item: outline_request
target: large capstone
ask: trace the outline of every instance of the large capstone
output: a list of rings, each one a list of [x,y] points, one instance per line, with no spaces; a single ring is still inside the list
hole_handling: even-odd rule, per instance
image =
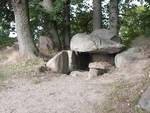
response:
[[[100,35],[94,35],[94,33],[93,33],[89,35],[84,33],[80,33],[78,34],[77,34],[74,36],[73,37],[71,40],[71,44],[70,45],[71,50],[81,52],[97,53],[101,53],[112,54],[120,52],[123,48],[124,47],[123,45],[112,40],[111,39],[110,37],[109,37],[105,39],[104,37],[100,37]]]

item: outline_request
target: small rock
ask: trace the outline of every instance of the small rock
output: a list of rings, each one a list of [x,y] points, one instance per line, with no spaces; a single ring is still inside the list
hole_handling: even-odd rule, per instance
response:
[[[150,112],[150,87],[148,87],[148,89],[144,92],[139,101],[139,104],[141,108],[149,112]]]
[[[93,62],[89,64],[89,67],[90,71],[89,69],[88,79],[89,79],[99,76],[97,75],[101,75],[105,73],[109,70],[111,69],[112,65],[110,63],[106,62]]]
[[[39,68],[39,72],[43,72],[41,73],[48,71],[47,67],[46,66],[42,66]]]
[[[90,69],[88,75],[88,79],[91,79],[97,77],[99,74],[99,70],[97,69]]]
[[[72,71],[70,74],[71,76],[76,77],[80,76],[84,76],[88,75],[88,71],[82,71],[78,70],[80,71]]]

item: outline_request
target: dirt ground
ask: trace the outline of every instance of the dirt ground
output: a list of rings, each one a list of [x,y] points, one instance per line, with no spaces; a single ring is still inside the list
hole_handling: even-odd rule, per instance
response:
[[[105,98],[111,91],[110,87],[108,87],[108,83],[111,81],[105,81],[103,84],[103,81],[99,79],[92,80],[88,81],[89,80],[84,80],[84,78],[76,78],[64,75],[60,77],[52,77],[48,79],[50,80],[42,80],[38,81],[39,77],[37,80],[37,78],[32,80],[26,79],[15,79],[11,81],[11,84],[4,86],[8,88],[3,90],[0,93],[0,113],[99,113],[100,111],[101,106]]]
[[[135,91],[141,91],[145,86],[147,79],[144,78],[148,77],[149,79],[149,74],[145,73],[145,68],[149,67],[150,61],[149,59],[146,59],[133,64],[127,68],[121,70],[115,69],[108,73],[98,77],[91,80],[87,80],[87,73],[83,76],[74,77],[67,75],[62,75],[49,72],[43,73],[36,72],[30,68],[36,68],[29,63],[25,64],[17,65],[1,65],[0,70],[0,75],[4,74],[4,79],[6,74],[1,71],[11,72],[11,77],[9,77],[0,82],[0,113],[147,113],[145,112],[136,112],[133,108],[137,103],[133,103],[133,101],[129,101],[130,97],[134,97],[133,92],[138,93]],[[126,91],[132,90],[132,92],[125,96]],[[35,65],[38,65],[34,62],[31,62]],[[18,74],[13,70],[17,70]],[[124,83],[129,85],[126,86],[125,87]],[[132,82],[132,85],[127,84]],[[132,109],[129,111],[125,109]],[[141,83],[143,85],[137,85]],[[132,86],[137,86],[136,88]],[[131,107],[130,104],[133,104]],[[135,98],[134,101],[135,102]]]

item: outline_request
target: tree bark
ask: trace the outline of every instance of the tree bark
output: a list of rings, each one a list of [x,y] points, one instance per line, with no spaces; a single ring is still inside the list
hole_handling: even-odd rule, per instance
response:
[[[70,26],[70,0],[66,0],[65,2],[64,0],[64,12],[63,10],[64,18],[64,46],[66,46],[62,48],[69,48],[70,46],[70,39],[71,35]]]
[[[30,28],[29,19],[28,4],[28,0],[12,0],[12,4],[14,12],[16,25],[17,31],[17,36],[19,47],[19,51],[22,57],[23,56],[28,58],[32,58],[35,57],[35,56],[37,52],[37,50],[34,45],[32,38],[32,36]]]
[[[93,30],[96,30],[102,28],[102,7],[101,4],[102,6],[101,2],[103,1],[99,0],[93,0]]]
[[[118,31],[119,26],[119,22],[118,13],[119,13],[118,8],[118,1],[120,0],[110,0],[110,15],[109,19],[110,23],[110,29],[112,32],[113,33],[117,36],[118,36],[118,33],[119,29]]]

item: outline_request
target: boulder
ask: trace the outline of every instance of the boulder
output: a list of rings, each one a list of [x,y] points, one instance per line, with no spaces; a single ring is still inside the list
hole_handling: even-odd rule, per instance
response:
[[[114,32],[113,34],[110,30],[104,29],[100,29],[93,31],[90,35],[93,37],[97,37],[101,39],[106,39],[111,40],[115,37]]]
[[[136,38],[132,41],[131,46],[134,47],[150,47],[150,37],[140,36]]]
[[[115,65],[118,69],[119,68],[125,67],[131,64],[132,63],[136,62],[138,60],[142,59],[146,57],[143,52],[141,48],[136,47],[132,47],[134,48],[131,48],[121,53],[116,55],[115,58]]]
[[[132,47],[127,50],[121,53],[116,55],[115,58],[115,64],[117,68],[120,68],[125,67],[130,65],[134,65],[134,63],[139,62],[142,60],[145,60],[150,58],[150,48],[149,50],[150,44],[150,38],[147,37],[147,38],[143,36],[141,36],[136,38],[132,41],[131,46]],[[141,67],[143,66],[140,63]]]
[[[148,87],[148,89],[144,92],[139,101],[139,103],[140,107],[148,112],[150,112],[150,87]]]
[[[88,35],[84,33],[80,33],[78,34],[77,34],[74,36],[73,37],[71,40],[70,46],[71,50],[79,52],[83,52],[96,53],[103,53],[112,54],[117,53],[122,50],[124,46],[121,44],[109,39],[105,39],[94,35]]]
[[[53,57],[53,58],[48,61],[46,65],[48,69],[49,69],[54,72],[66,74],[70,73],[69,72],[69,65],[68,52],[66,51],[62,51],[60,52]]]
[[[49,56],[50,52],[50,51],[48,50],[53,49],[53,45],[54,47],[53,42],[49,37],[45,36],[40,36],[39,39],[39,52],[40,54],[45,56]]]

